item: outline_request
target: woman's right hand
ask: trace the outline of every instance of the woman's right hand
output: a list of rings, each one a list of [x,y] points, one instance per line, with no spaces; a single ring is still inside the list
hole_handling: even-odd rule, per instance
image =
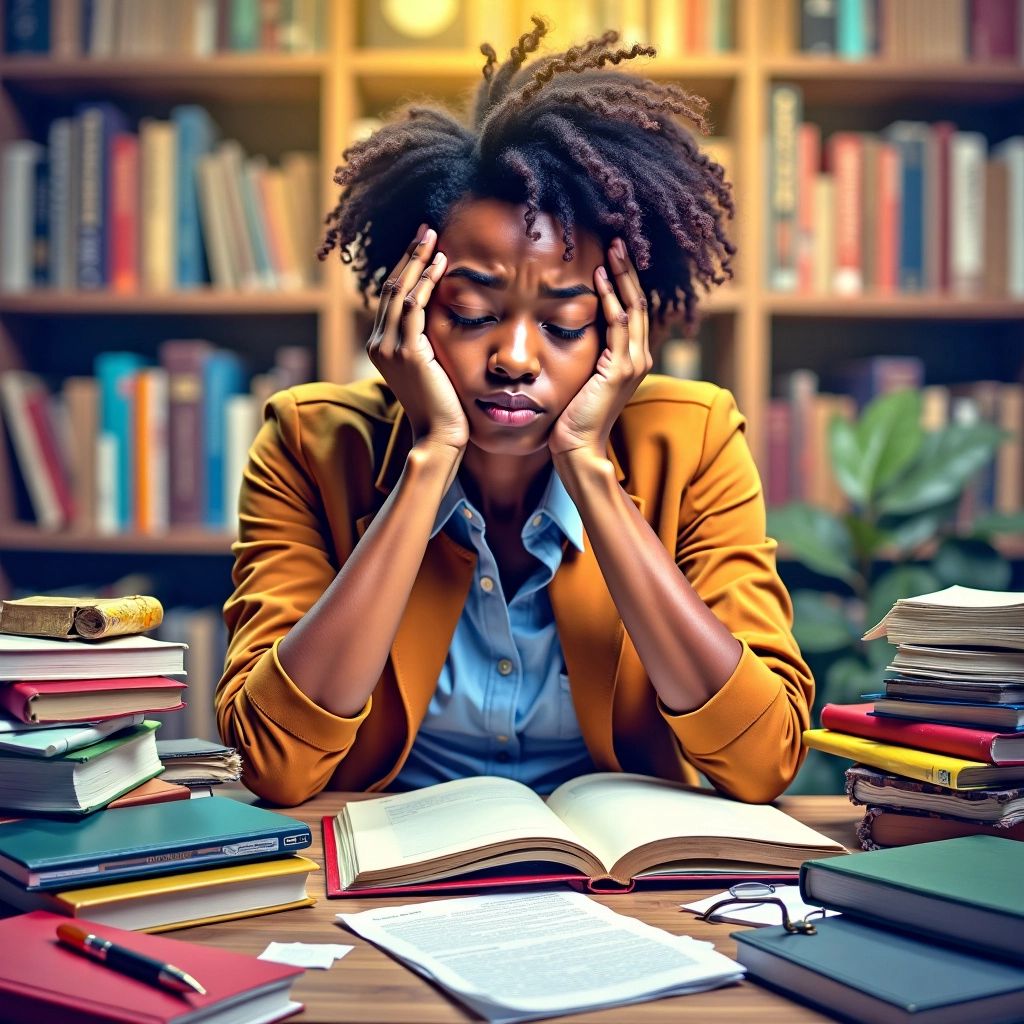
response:
[[[367,346],[368,356],[400,401],[413,429],[415,442],[449,446],[461,453],[469,442],[469,425],[452,383],[436,358],[433,348],[425,333],[425,309],[435,286],[444,273],[446,262],[443,252],[433,253],[437,237],[434,230],[421,225],[420,231],[382,287],[374,328]]]

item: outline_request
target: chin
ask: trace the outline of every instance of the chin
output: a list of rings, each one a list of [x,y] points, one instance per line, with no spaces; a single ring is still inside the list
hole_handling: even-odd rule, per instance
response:
[[[542,435],[532,432],[526,435],[526,432],[498,434],[489,431],[471,430],[470,443],[480,450],[493,455],[508,455],[524,457],[546,449],[550,431],[545,430]]]

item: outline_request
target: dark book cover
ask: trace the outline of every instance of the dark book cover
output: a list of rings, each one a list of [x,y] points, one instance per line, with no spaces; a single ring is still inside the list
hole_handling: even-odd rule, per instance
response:
[[[4,0],[4,51],[9,54],[48,54],[50,47],[50,0]]]
[[[1017,54],[1018,31],[1017,18],[1023,14],[1015,0],[970,0],[969,29],[971,59],[978,61],[1001,60],[1010,61],[1017,60],[1021,55]]]
[[[831,54],[836,52],[837,34],[837,0],[801,0],[799,34],[801,51],[809,53],[822,53]]]

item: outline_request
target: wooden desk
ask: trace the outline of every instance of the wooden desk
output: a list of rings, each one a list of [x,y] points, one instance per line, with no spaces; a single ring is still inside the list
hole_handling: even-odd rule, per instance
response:
[[[437,1024],[478,1020],[435,987],[361,938],[336,925],[335,914],[417,901],[415,897],[336,899],[325,898],[325,877],[322,871],[311,875],[309,893],[319,899],[315,907],[173,932],[168,935],[257,955],[270,941],[354,944],[356,948],[327,971],[309,970],[293,987],[294,998],[306,1004],[305,1013],[293,1019],[299,1024],[329,1024],[333,1022],[372,1022],[376,1024]],[[700,1021],[709,1024],[755,1020],[760,1024],[793,1024],[830,1019],[749,982],[719,990],[561,1018],[578,1024]],[[677,905],[714,893],[717,889],[661,889],[596,897],[611,908],[676,934],[686,934],[712,942],[725,955],[735,956],[735,942],[728,937],[740,925],[700,923]],[[855,851],[854,825],[863,813],[841,796],[783,798],[777,806]],[[336,812],[345,798],[339,793],[324,794],[287,813],[311,824],[314,839],[312,849],[302,852],[323,866],[319,817]]]

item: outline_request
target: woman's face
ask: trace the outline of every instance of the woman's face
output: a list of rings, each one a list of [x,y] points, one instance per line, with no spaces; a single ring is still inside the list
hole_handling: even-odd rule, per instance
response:
[[[533,228],[542,236],[536,242],[525,237],[523,207],[493,199],[469,200],[457,206],[435,247],[447,256],[447,268],[427,305],[425,331],[467,414],[473,445],[490,452],[525,455],[545,447],[548,434],[562,412],[591,376],[604,343],[593,273],[604,260],[598,237],[577,230],[574,261],[564,262],[561,229],[551,216],[540,215]]]

